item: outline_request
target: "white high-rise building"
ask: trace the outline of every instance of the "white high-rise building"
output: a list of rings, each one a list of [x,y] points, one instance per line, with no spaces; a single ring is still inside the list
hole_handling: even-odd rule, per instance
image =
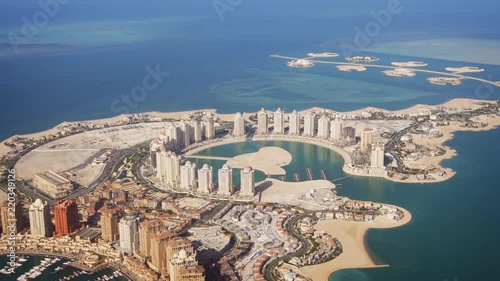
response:
[[[276,112],[274,114],[274,129],[273,133],[276,134],[283,134],[284,132],[284,111],[279,108],[278,108]]]
[[[139,226],[137,214],[133,213],[129,208],[125,212],[125,216],[120,220],[119,225],[120,249],[124,252],[129,253],[127,254],[132,254],[140,250],[139,245]]]
[[[196,164],[189,161],[187,161],[180,169],[180,188],[186,190],[190,190],[196,187]]]
[[[163,185],[175,186],[179,184],[180,178],[180,168],[181,156],[177,156],[175,152],[165,151],[167,150],[162,150],[156,153],[156,161],[157,163],[156,172],[157,177]]]
[[[340,119],[336,119],[331,121],[330,135],[330,139],[333,141],[339,141],[343,139],[343,121]]]
[[[383,142],[376,142],[378,143],[373,143],[371,147],[371,167],[374,168],[384,168],[384,150],[385,146]]]
[[[202,125],[199,121],[195,121],[192,125],[194,129],[194,142],[196,142],[197,143],[202,141]]]
[[[192,129],[189,123],[182,121],[180,124],[180,128],[182,136],[182,147],[187,147],[191,144],[191,140],[193,139],[192,133]]]
[[[166,137],[166,142],[165,144],[168,149],[174,151],[179,149],[180,148],[179,143],[179,139],[177,127],[176,127],[172,125],[170,126],[168,126],[165,131]]]
[[[30,205],[29,210],[30,231],[32,236],[41,237],[49,237],[53,233],[53,229],[50,214],[50,210],[49,206],[47,202],[43,202],[38,197],[35,202]]]
[[[218,170],[218,193],[221,195],[226,195],[231,196],[234,192],[234,190],[232,178],[232,169],[226,164],[224,164],[221,169]]]
[[[235,114],[234,121],[233,136],[236,137],[240,137],[245,135],[245,121],[243,117],[240,112],[239,112]]]
[[[310,112],[307,112],[304,117],[304,130],[303,135],[306,136],[311,137],[315,135],[314,131],[315,123],[315,114]]]
[[[258,122],[257,127],[257,133],[260,134],[267,134],[268,132],[268,122],[267,111],[263,108],[258,112],[257,116]]]
[[[249,196],[253,197],[255,193],[255,185],[254,170],[249,166],[247,166],[241,170],[240,175],[241,179],[239,180],[241,181],[240,196]]]
[[[329,137],[330,127],[330,119],[325,115],[323,115],[318,121],[318,137],[321,138],[326,139]]]
[[[207,164],[204,164],[202,168],[198,170],[198,192],[203,193],[211,193],[213,190],[213,172],[212,167]]]
[[[365,128],[362,133],[361,138],[361,140],[360,149],[362,153],[368,153],[370,147],[373,142],[373,129],[369,128]]]
[[[299,135],[300,133],[300,116],[296,110],[295,110],[290,114],[289,119],[289,129],[288,134],[291,135]]]
[[[212,117],[207,117],[204,121],[205,132],[205,136],[207,140],[214,139],[215,137],[215,132],[214,121]]]

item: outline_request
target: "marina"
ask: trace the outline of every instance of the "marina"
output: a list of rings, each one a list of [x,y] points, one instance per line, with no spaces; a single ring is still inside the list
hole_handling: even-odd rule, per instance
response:
[[[59,281],[74,280],[78,281],[89,280],[107,280],[129,280],[120,271],[109,268],[101,268],[93,272],[82,270],[71,266],[72,262],[71,260],[62,259],[58,257],[34,256],[21,256],[15,261],[15,266],[11,268],[8,262],[8,257],[4,256],[0,256],[0,265],[2,266],[0,270],[0,279],[3,280],[21,281],[36,280],[55,280]]]

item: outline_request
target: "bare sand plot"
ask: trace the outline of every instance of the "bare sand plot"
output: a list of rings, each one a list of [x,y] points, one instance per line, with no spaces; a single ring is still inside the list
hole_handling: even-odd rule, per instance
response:
[[[300,182],[286,182],[270,178],[257,184],[258,190],[262,190],[261,202],[283,204],[300,206],[306,209],[313,210],[319,210],[324,208],[301,201],[297,200],[300,196],[314,189],[323,188],[333,188],[336,186],[328,180],[316,180]]]
[[[249,166],[256,170],[262,171],[266,174],[271,175],[285,175],[286,171],[281,167],[287,165],[291,162],[292,158],[291,154],[287,151],[279,147],[267,147],[261,148],[258,152],[239,155],[234,157],[227,161],[227,163],[230,167],[235,168],[241,169],[247,166]]]
[[[59,172],[67,170],[77,166],[84,162],[88,159],[95,156],[100,152],[97,150],[58,150],[54,151],[46,150],[35,150],[30,152],[23,157],[16,163],[15,167],[18,178],[21,178],[27,180],[32,179],[34,174],[50,170],[55,172]]]

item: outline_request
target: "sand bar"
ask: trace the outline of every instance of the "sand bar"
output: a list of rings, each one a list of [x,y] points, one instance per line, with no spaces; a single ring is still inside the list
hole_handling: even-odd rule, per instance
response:
[[[343,71],[349,72],[354,71],[360,72],[365,71],[366,71],[366,67],[365,67],[361,65],[340,65],[336,66],[338,70]]]
[[[400,207],[396,207],[404,212],[404,217],[399,221],[395,221],[384,218],[377,217],[372,224],[361,222],[339,220],[329,220],[321,221],[315,225],[315,229],[324,231],[336,238],[341,242],[343,249],[343,253],[336,258],[328,262],[322,264],[302,267],[297,270],[297,273],[303,276],[311,278],[316,281],[327,281],[330,275],[335,272],[342,269],[357,268],[369,268],[389,266],[390,265],[377,265],[370,255],[366,246],[365,236],[369,229],[386,228],[392,228],[404,225],[411,221],[411,214],[406,210]]]
[[[287,151],[279,147],[266,147],[262,148],[258,151],[253,153],[242,154],[234,157],[228,160],[227,163],[230,167],[240,169],[249,166],[256,170],[261,171],[268,175],[285,175],[286,171],[281,167],[287,165],[291,162],[292,158],[291,154]]]

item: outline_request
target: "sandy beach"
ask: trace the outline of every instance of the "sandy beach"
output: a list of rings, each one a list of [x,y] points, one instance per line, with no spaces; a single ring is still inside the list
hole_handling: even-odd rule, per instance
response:
[[[363,268],[386,267],[391,265],[381,264],[376,264],[370,255],[366,246],[365,237],[369,229],[386,228],[392,228],[404,225],[411,221],[411,214],[405,209],[399,207],[404,213],[404,218],[399,221],[391,221],[377,217],[373,223],[369,224],[368,223],[338,220],[327,220],[319,222],[315,225],[315,229],[324,231],[335,237],[341,242],[343,249],[343,253],[333,260],[322,264],[303,267],[296,270],[298,274],[311,278],[315,281],[327,281],[330,275],[335,272],[342,269],[357,268]]]

